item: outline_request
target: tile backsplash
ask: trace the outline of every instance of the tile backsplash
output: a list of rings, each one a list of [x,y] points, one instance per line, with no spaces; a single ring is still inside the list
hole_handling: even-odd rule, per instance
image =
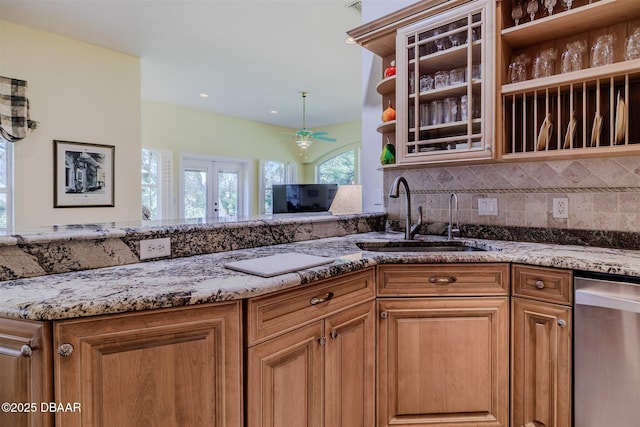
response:
[[[460,166],[448,166],[386,169],[384,173],[384,185],[387,190],[395,178],[401,175],[407,179],[412,195],[412,216],[416,222],[418,205],[422,205],[426,223],[447,222],[449,199],[452,191],[458,195],[459,206],[458,219],[463,224],[471,224],[572,229],[640,232],[640,157],[618,157],[616,158],[502,163],[482,165]],[[405,200],[403,196],[396,199],[384,198],[389,219],[404,219]],[[498,216],[478,216],[478,198],[497,198]],[[568,198],[568,218],[554,218],[553,213],[553,198]]]

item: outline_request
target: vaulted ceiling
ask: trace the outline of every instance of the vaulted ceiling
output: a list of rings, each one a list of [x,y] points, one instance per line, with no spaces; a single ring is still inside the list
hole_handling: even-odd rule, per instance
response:
[[[359,119],[362,104],[361,85],[361,47],[345,43],[346,31],[360,25],[361,17],[357,5],[345,0],[8,0],[0,0],[0,18],[20,24],[63,35],[141,58],[142,99],[169,103],[292,128],[300,128],[302,119],[301,91],[307,91],[307,128],[313,128]],[[209,94],[207,98],[199,97],[201,93]]]

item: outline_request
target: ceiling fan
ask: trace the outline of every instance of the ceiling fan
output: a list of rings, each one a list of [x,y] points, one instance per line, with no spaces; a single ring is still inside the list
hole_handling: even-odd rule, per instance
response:
[[[332,142],[337,140],[328,136],[328,132],[324,131],[318,132],[313,132],[307,129],[306,128],[306,99],[308,92],[301,92],[303,103],[303,117],[302,128],[297,130],[294,135],[296,143],[301,151],[301,155],[306,154],[307,150],[312,144],[314,140],[320,140]]]

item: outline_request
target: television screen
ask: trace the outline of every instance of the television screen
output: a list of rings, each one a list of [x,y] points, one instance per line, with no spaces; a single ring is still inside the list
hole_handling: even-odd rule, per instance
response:
[[[337,191],[337,184],[286,184],[284,185],[273,185],[273,213],[290,213],[313,212],[319,212],[328,211]]]

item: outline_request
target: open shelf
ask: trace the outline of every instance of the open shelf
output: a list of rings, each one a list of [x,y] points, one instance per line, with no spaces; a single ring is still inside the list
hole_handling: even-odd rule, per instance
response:
[[[595,27],[604,27],[619,22],[632,20],[640,17],[640,0],[601,0],[590,4],[565,11],[557,12],[552,15],[507,28],[501,31],[502,40],[515,49],[524,47],[547,41],[569,36],[592,30]]]
[[[384,79],[380,81],[376,87],[376,91],[381,95],[389,95],[394,93],[396,89],[396,77],[395,75]]]

